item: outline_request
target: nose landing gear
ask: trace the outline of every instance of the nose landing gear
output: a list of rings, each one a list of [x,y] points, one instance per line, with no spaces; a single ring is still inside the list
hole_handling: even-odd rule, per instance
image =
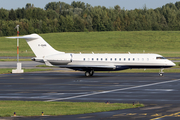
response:
[[[164,72],[163,73],[164,68],[163,67],[160,71],[159,76],[163,76]]]

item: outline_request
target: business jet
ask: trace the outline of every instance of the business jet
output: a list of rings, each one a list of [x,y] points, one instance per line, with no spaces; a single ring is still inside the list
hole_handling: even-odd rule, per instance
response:
[[[67,53],[59,51],[56,50],[47,43],[42,37],[37,34],[30,34],[32,35],[28,35],[17,37],[7,37],[10,38],[14,38],[25,39],[30,47],[34,53],[36,57],[32,58],[33,61],[45,63],[48,66],[58,66],[62,68],[67,68],[79,71],[85,71],[85,76],[93,76],[95,70],[96,71],[116,71],[129,69],[138,68],[146,69],[147,68],[160,68],[161,71],[159,73],[160,76],[163,76],[163,69],[175,66],[175,64],[171,61],[158,54],[133,54],[129,53],[125,54],[106,54],[108,53],[102,54],[93,54],[95,53],[89,54],[84,54],[78,53],[80,54],[71,53]]]

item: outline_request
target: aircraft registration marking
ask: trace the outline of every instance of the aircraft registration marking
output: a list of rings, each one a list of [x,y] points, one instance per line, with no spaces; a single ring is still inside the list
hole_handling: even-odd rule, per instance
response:
[[[44,44],[38,44],[38,46],[41,46],[44,47],[48,45]]]

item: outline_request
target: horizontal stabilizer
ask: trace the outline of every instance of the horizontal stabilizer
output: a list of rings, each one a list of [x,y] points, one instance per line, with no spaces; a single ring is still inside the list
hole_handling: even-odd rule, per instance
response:
[[[61,52],[56,50],[45,41],[42,37],[37,34],[32,34],[30,35],[20,36],[8,37],[6,38],[17,39],[25,39],[28,44],[36,56],[36,57],[41,58],[45,58],[43,57],[53,55],[56,54],[63,53],[65,52]]]
[[[22,36],[18,37],[8,37],[6,38],[17,39],[37,39],[37,37],[33,37],[25,36]]]

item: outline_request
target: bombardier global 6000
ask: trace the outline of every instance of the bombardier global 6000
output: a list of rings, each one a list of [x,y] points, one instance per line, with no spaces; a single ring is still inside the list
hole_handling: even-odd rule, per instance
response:
[[[158,68],[162,70],[159,74],[161,77],[163,74],[163,69],[175,66],[175,64],[171,61],[158,54],[133,54],[129,53],[125,54],[110,54],[104,53],[106,54],[93,54],[95,53],[89,54],[83,54],[67,53],[59,51],[56,50],[47,43],[42,37],[37,34],[30,34],[32,35],[28,35],[17,37],[7,37],[10,38],[14,38],[25,39],[32,50],[36,56],[36,57],[32,58],[33,61],[46,63],[45,64],[48,66],[58,66],[62,68],[67,68],[80,71],[85,71],[85,76],[93,76],[95,70],[96,71],[116,71],[129,69],[138,68],[144,68],[142,69],[151,68]]]

